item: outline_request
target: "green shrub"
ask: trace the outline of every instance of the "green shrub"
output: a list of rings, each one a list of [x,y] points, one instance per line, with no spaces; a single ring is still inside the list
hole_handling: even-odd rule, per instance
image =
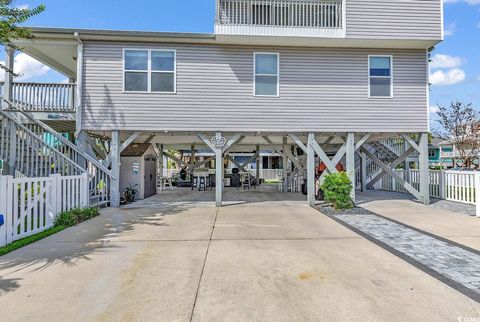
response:
[[[88,208],[77,208],[61,213],[55,218],[54,223],[54,227],[60,226],[64,226],[68,227],[73,226],[94,217],[100,214],[97,207],[90,207]]]
[[[351,198],[350,193],[353,188],[352,184],[346,172],[341,172],[337,173],[333,173],[326,176],[321,188],[324,194],[325,201],[332,203],[334,208],[338,210],[343,209],[349,209],[353,207],[353,203]]]

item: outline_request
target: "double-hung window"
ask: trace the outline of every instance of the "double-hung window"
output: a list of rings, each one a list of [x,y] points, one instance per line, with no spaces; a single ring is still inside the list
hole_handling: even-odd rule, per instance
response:
[[[389,98],[393,97],[393,90],[392,67],[392,56],[369,56],[369,97],[380,97]]]
[[[254,53],[254,92],[255,96],[279,96],[279,54],[275,53]]]
[[[124,90],[127,92],[147,92],[172,93],[176,93],[176,54],[174,50],[158,50],[126,49],[124,52]]]

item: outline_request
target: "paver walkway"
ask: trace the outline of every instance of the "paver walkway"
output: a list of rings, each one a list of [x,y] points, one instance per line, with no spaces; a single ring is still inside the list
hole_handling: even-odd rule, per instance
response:
[[[421,265],[420,268],[430,273],[435,277],[441,280],[475,300],[480,302],[480,252],[457,245],[451,242],[421,231],[373,214],[367,215],[336,215],[335,217],[363,234],[368,236],[379,242],[400,253],[400,257],[406,256]]]

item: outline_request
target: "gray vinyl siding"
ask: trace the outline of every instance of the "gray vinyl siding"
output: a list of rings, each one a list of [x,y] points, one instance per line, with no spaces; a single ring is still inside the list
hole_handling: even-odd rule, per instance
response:
[[[158,44],[107,43],[87,42],[84,46],[84,96],[83,129],[90,130],[200,131],[225,131],[304,132],[308,131],[327,132],[353,131],[366,132],[426,131],[428,127],[427,98],[427,64],[424,50],[334,49],[302,48],[270,48],[226,47],[216,45]],[[176,49],[177,59],[177,94],[138,93],[123,93],[122,48],[153,48]],[[253,97],[253,52],[280,52],[280,98]],[[369,54],[393,54],[394,99],[368,99],[368,58]]]
[[[429,39],[433,39],[440,40],[442,36],[442,0],[346,0],[346,12],[347,38],[368,38],[391,39],[414,39],[418,40]]]

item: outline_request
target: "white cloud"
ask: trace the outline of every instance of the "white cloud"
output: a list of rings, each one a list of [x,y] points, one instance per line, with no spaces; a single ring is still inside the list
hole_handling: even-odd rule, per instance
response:
[[[50,68],[28,55],[24,53],[20,53],[15,57],[14,72],[20,76],[15,78],[16,81],[25,81],[32,78],[42,76],[49,72]],[[0,70],[0,81],[4,81],[4,72]],[[3,64],[5,62],[0,62]]]
[[[29,5],[27,4],[23,4],[16,7],[19,9],[29,9]]]
[[[439,111],[439,107],[437,105],[433,105],[429,107],[429,112],[432,114],[434,114],[438,112]]]
[[[453,22],[445,26],[444,35],[446,36],[450,36],[454,34],[456,30],[456,24],[457,23]]]
[[[464,81],[466,76],[464,71],[458,68],[454,68],[447,71],[439,70],[435,71],[434,73],[430,74],[430,82],[432,85],[443,86],[455,84],[459,83],[463,81]]]
[[[431,64],[430,62],[430,67],[434,69],[439,68],[455,68],[461,66],[463,62],[462,58],[456,56],[452,56],[443,54],[436,54],[432,59]]]

